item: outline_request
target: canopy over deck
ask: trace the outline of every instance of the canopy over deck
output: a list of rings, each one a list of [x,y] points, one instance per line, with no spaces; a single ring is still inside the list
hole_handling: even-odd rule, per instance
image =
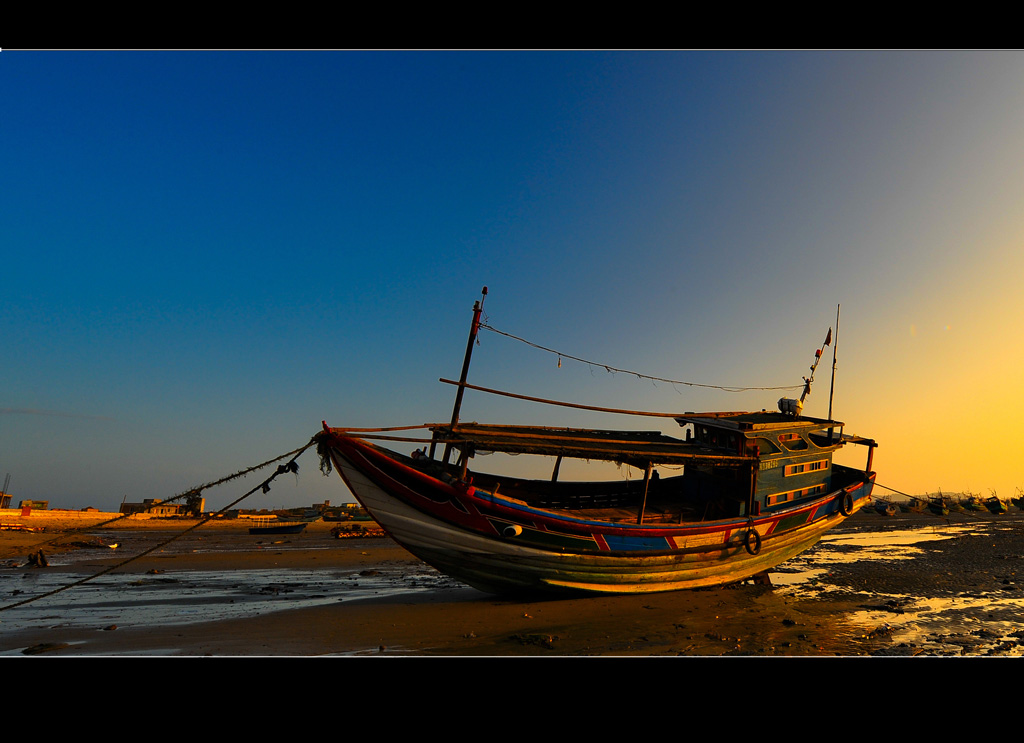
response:
[[[520,453],[628,463],[643,467],[649,464],[713,464],[717,466],[748,466],[758,460],[756,456],[725,455],[716,453],[698,444],[673,438],[656,431],[610,431],[544,427],[460,423],[453,426],[437,426],[431,428],[438,440],[462,451]]]
[[[746,432],[783,430],[788,429],[802,430],[827,428],[843,428],[843,422],[804,416],[795,416],[778,412],[761,411],[755,412],[687,413],[674,417],[680,425],[699,422],[721,428],[727,428]]]

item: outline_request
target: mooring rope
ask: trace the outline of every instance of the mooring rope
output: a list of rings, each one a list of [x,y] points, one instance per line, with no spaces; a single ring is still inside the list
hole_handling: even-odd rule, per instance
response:
[[[707,384],[680,380],[676,380],[649,375],[634,371],[615,367],[602,363],[588,360],[543,346],[506,332],[497,329],[485,322],[480,322],[479,327],[494,332],[499,335],[518,341],[534,348],[558,356],[560,361],[563,358],[569,359],[595,367],[603,368],[610,373],[622,373],[653,381],[676,385],[714,389],[729,392],[788,390],[802,389],[805,385],[767,386],[752,386],[744,387]]]
[[[876,482],[875,485],[877,487],[881,487],[898,494],[910,498],[914,500],[927,500],[927,499],[916,496],[911,495],[895,489],[880,483]]]
[[[186,495],[227,482],[255,471],[287,457],[291,457],[288,463],[279,465],[275,472],[258,485],[232,502],[170,538],[142,552],[94,574],[39,595],[0,607],[0,612],[36,601],[86,583],[133,562],[171,543],[226,512],[248,497],[260,490],[265,493],[269,491],[269,485],[278,475],[290,472],[298,473],[297,458],[317,442],[315,437],[302,447],[262,463],[212,482],[199,488],[188,491],[181,495]],[[93,530],[100,526],[116,522],[121,518],[116,518],[86,528]]]

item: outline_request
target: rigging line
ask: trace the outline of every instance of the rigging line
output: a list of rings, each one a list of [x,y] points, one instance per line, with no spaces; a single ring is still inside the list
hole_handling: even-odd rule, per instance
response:
[[[362,428],[344,427],[332,427],[331,431],[339,431],[347,433],[352,432],[384,432],[423,429],[428,429],[432,427],[443,425],[439,423],[428,423],[424,424],[404,426],[388,427]]]
[[[874,486],[884,488],[890,491],[907,497],[916,500],[927,500],[927,498],[922,498],[919,496],[914,496],[895,489],[885,485],[881,483],[876,482]]]
[[[36,596],[31,597],[15,603],[0,607],[0,612],[36,601],[86,583],[113,571],[145,556],[180,538],[227,511],[245,499],[259,490],[268,491],[270,482],[280,474],[287,472],[297,472],[297,466],[295,462],[301,454],[315,443],[315,439],[311,439],[307,444],[296,450],[288,464],[279,466],[277,470],[261,483],[220,510],[209,515],[190,527],[162,542],[148,549],[121,562],[106,568],[97,573]],[[236,473],[217,482],[229,480],[243,473]],[[287,456],[286,454],[271,461],[277,461]],[[250,468],[247,472],[255,468]]]
[[[489,330],[498,334],[523,343],[539,350],[554,354],[560,357],[574,360],[588,365],[592,367],[600,367],[612,373],[623,373],[654,381],[661,381],[666,383],[721,390],[727,392],[734,392],[776,390],[791,390],[800,389],[804,385],[735,387],[707,384],[676,380],[648,375],[630,370],[622,369],[598,362],[591,361],[545,347],[509,333],[497,329],[481,321],[479,327]]]

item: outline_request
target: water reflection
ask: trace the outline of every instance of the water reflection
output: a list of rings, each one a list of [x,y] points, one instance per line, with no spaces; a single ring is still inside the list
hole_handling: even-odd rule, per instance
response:
[[[273,570],[237,570],[220,573],[212,571],[178,571],[164,575],[110,574],[60,593],[5,611],[0,617],[0,627],[9,632],[31,628],[126,626],[147,627],[241,618],[286,609],[293,609],[381,596],[434,590],[450,584],[449,580],[427,566],[419,570],[375,570],[370,574],[339,571],[281,569]],[[62,587],[68,583],[68,573],[37,571],[6,571],[0,574],[0,595],[8,604]]]
[[[1024,637],[1019,621],[1024,615],[1024,600],[1000,595],[991,591],[979,591],[972,595],[961,595],[944,598],[895,593],[873,592],[870,601],[879,608],[866,608],[851,615],[849,620],[862,626],[866,633],[886,633],[896,655],[1024,655],[1021,642]],[[823,594],[861,593],[852,588],[829,582],[828,577],[837,566],[868,561],[892,562],[926,558],[926,552],[919,545],[972,534],[990,534],[1015,527],[989,521],[919,527],[836,532],[827,535],[811,550],[785,563],[771,573],[772,581],[779,592],[799,598],[819,597]]]

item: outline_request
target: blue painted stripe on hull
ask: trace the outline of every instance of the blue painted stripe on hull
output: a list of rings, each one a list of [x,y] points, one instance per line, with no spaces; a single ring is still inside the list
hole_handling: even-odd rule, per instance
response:
[[[611,551],[667,550],[672,548],[667,539],[663,537],[618,536],[612,535],[605,535],[605,540],[608,546]]]

